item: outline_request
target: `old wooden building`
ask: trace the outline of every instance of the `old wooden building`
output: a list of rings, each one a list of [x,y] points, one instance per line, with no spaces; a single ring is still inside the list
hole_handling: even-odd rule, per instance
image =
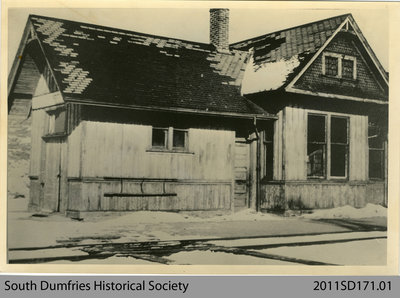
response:
[[[277,115],[279,119],[275,122],[273,137],[264,140],[264,146],[271,155],[265,159],[267,169],[263,181],[259,208],[278,209],[331,208],[348,204],[357,207],[363,207],[366,203],[387,204],[387,163],[388,87],[388,75],[382,66],[360,30],[351,14],[347,14],[328,19],[268,34],[233,44],[232,49],[249,50],[252,54],[243,83],[242,90],[246,97],[266,110]]]
[[[347,204],[362,206],[369,202],[385,204],[388,86],[388,77],[350,14],[266,35],[229,45],[229,11],[225,9],[210,9],[210,44],[200,43],[33,15],[29,17],[18,52],[9,76],[9,111],[22,102],[31,107],[31,147],[29,177],[30,181],[30,209],[48,212],[64,212],[73,217],[84,217],[86,212],[103,211],[159,210],[239,210],[245,208],[276,210],[291,208],[324,208]]]

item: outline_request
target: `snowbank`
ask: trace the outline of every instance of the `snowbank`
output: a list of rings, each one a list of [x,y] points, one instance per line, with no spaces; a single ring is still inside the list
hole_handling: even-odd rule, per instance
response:
[[[310,214],[305,214],[301,217],[314,219],[317,218],[350,218],[355,219],[359,218],[382,217],[387,217],[387,208],[379,205],[372,204],[368,204],[363,208],[355,208],[348,205],[340,207],[329,209],[324,209],[316,210]]]

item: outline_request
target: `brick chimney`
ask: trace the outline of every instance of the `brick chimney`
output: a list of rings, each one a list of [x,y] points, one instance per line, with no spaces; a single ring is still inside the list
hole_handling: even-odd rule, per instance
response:
[[[225,8],[219,8],[217,9],[210,9],[210,43],[215,46],[218,52],[222,52],[229,53],[229,9]]]

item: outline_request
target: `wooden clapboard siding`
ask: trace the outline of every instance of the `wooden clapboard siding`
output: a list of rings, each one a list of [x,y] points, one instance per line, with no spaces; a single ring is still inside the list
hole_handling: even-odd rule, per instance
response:
[[[352,115],[350,118],[350,137],[349,152],[350,150],[349,159],[349,180],[355,180],[364,181],[368,180],[368,160],[369,156],[368,149],[368,117],[366,116]]]
[[[135,197],[112,195],[114,196],[104,196],[104,193],[119,193],[121,189],[121,182],[117,180],[112,181],[69,182],[70,193],[72,193],[79,198],[71,198],[69,204],[68,209],[78,211],[125,211],[148,210],[207,210],[230,209],[231,200],[230,195],[231,184],[230,181],[224,182],[181,182],[168,182],[164,185],[166,193],[175,193],[177,196],[163,196],[160,187],[163,187],[164,182],[146,182],[144,188],[146,194],[155,194],[150,196],[135,196]],[[131,191],[139,194],[142,188],[139,182],[135,181],[124,182],[124,192]]]
[[[283,144],[283,111],[280,111],[277,113],[278,119],[274,124],[274,162],[273,179],[276,180],[283,180],[282,166]]]
[[[303,109],[290,107],[286,107],[285,110],[284,126],[285,128],[284,135],[285,149],[284,153],[285,157],[284,159],[285,163],[285,180],[305,180],[307,173],[306,157],[307,155],[307,112]]]
[[[188,136],[189,148],[188,153],[162,152],[151,152],[151,136],[152,130],[151,126],[83,121],[81,125],[83,130],[81,134],[82,148],[82,177],[139,177],[172,179],[213,179],[226,180],[233,179],[232,174],[234,139],[234,131],[196,129],[189,129]]]

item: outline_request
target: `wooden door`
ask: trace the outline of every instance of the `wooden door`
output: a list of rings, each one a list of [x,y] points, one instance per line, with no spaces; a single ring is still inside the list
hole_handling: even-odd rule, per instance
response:
[[[44,163],[42,165],[43,169],[42,174],[43,175],[42,182],[42,187],[43,189],[41,206],[42,211],[55,212],[59,211],[60,205],[60,195],[61,173],[61,141],[58,137],[53,139],[49,139],[45,141]]]
[[[238,211],[248,207],[249,201],[249,185],[250,187],[249,178],[250,156],[250,146],[246,143],[245,139],[237,138],[235,144],[235,158],[234,162],[235,172],[234,200],[234,210]]]

